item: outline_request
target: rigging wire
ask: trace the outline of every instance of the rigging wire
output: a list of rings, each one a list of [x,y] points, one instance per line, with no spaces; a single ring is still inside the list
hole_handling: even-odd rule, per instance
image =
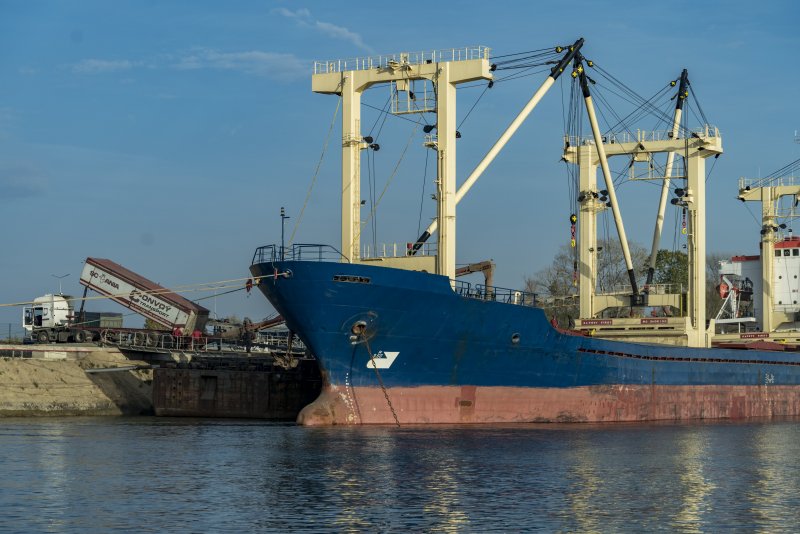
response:
[[[689,81],[688,85],[690,89],[690,93],[699,113],[702,118],[702,124],[710,124],[706,116],[701,107],[697,98],[694,90],[691,83]]]
[[[375,121],[369,131],[368,136],[372,136],[376,139],[380,135],[380,131],[374,136],[372,135],[379,121],[383,118],[384,124],[388,113],[388,108],[390,107],[392,99],[394,95],[390,94],[387,100],[382,109],[378,110],[382,113],[377,116]],[[381,125],[381,131],[383,126],[383,122]]]
[[[371,150],[367,152],[367,162],[368,184],[368,190],[370,205],[370,209],[374,210],[375,206],[374,197],[375,182],[373,170],[374,168],[374,154]],[[370,226],[372,231],[373,247],[375,247],[375,217],[370,222]]]
[[[603,68],[594,63],[594,67],[601,76],[607,80],[613,86],[626,95],[624,96],[615,92],[618,96],[632,104],[641,106],[649,110],[653,115],[662,117],[665,122],[669,123],[672,120],[668,113],[665,113],[658,109],[652,102],[653,99],[657,99],[662,91],[667,91],[672,87],[671,83],[662,89],[652,97],[646,100]],[[682,135],[686,135],[687,131],[681,131]]]
[[[798,159],[756,181],[749,186],[753,187],[760,187],[773,181],[777,178],[791,174],[793,174],[799,170],[800,170],[800,159]]]
[[[606,82],[592,82],[595,89],[594,93],[599,116],[608,128],[607,132],[613,132],[620,128],[628,131],[631,139],[639,138],[631,130],[633,124],[648,115],[654,116],[656,120],[652,131],[656,131],[665,124],[669,125],[669,131],[673,130],[674,118],[670,112],[671,104],[679,95],[669,96],[670,88],[674,87],[674,82],[670,82],[646,100],[635,93],[607,72],[599,68],[600,76]],[[634,105],[635,109],[622,118],[611,105],[607,94]],[[649,161],[648,177],[665,176],[667,163],[650,156]],[[678,153],[673,166],[672,178],[685,178],[685,158]],[[618,185],[626,181],[623,177],[626,171],[630,171],[631,179],[641,179],[635,175],[634,162],[632,158],[626,169],[615,174],[612,172],[614,183]],[[683,235],[678,229],[680,224],[680,214],[673,218],[673,249],[678,249],[679,241]],[[603,229],[604,239],[609,240],[609,219],[603,210],[599,227]],[[685,110],[681,123],[677,127],[678,135],[683,133],[686,137],[689,131],[686,124],[690,115]],[[570,133],[574,128],[573,119],[568,116],[566,131]],[[661,188],[660,184],[644,177],[644,181],[655,187]],[[711,176],[716,163],[716,158],[706,177],[706,182]],[[680,184],[676,182],[670,185],[671,190],[677,188]],[[562,90],[562,114],[567,115],[564,109]],[[693,104],[699,108],[695,94]],[[689,102],[685,102],[685,108],[690,108]],[[611,127],[611,118],[617,122]],[[578,142],[580,138],[577,134],[574,139]],[[705,115],[700,111],[701,116],[705,121]],[[567,147],[572,142],[570,136]]]
[[[531,76],[545,72],[549,72],[550,68],[544,68],[532,71],[523,71],[503,77],[494,78],[492,81],[494,85],[505,82],[523,78]],[[486,82],[476,82],[478,83],[460,85],[458,89],[466,89],[480,87],[484,87]]]
[[[762,228],[762,222],[758,220],[756,216],[752,211],[747,203],[746,202],[744,203],[745,207],[750,214],[758,228]]]
[[[525,61],[537,58],[542,58],[546,57],[550,58],[554,57],[558,57],[558,53],[552,48],[548,48],[527,52],[496,56],[492,56],[491,60],[496,60],[500,58],[515,56],[520,56],[503,61],[494,61],[494,63],[497,67],[511,65],[520,61]]]
[[[419,127],[423,119],[421,118],[414,123],[418,126],[413,129],[395,167],[389,177],[380,195],[378,195],[373,207],[365,222],[359,225],[359,229],[354,238],[357,239],[361,236],[361,228],[374,217],[375,212],[389,186],[395,177],[404,158],[414,138],[420,129]]]
[[[718,160],[718,157],[714,157],[714,161],[713,161],[710,169],[708,170],[705,181],[708,182],[711,177],[713,171]]]
[[[216,290],[233,288],[240,289],[246,289],[246,286],[241,284],[249,280],[253,281],[253,277],[247,277],[208,282],[180,285],[169,288],[163,288],[152,290],[141,290],[141,293],[155,296],[173,293],[180,294],[193,292],[216,291]],[[116,297],[129,297],[129,292],[119,294],[81,297],[71,297],[66,300],[69,302],[77,302],[99,300],[107,300]],[[23,301],[25,302],[4,303],[0,303],[0,308],[5,307],[14,307],[37,304],[33,301]]]
[[[416,121],[408,118],[403,115],[400,115],[386,112],[388,116],[410,122],[413,124],[418,125],[423,120],[421,119]],[[361,105],[383,113],[385,111],[375,106],[362,102]]]
[[[289,241],[290,248],[293,242],[299,225],[302,220],[305,210],[308,204],[314,187],[318,177],[323,159],[328,147],[331,137],[342,102],[341,96],[337,101],[337,105],[327,134],[324,142],[322,151],[304,201],[304,203],[298,216],[295,221]]]
[[[459,124],[455,130],[459,131],[464,123],[470,115],[485,94],[488,90],[490,86],[487,84],[483,91],[475,101],[470,109]]]
[[[374,150],[369,150],[367,156],[368,184],[371,210],[374,214],[376,207],[375,205],[377,185],[377,172],[375,166],[376,155]],[[379,139],[383,129],[390,114],[388,110],[391,104],[392,98],[396,96],[397,92],[396,89],[389,97],[383,109],[376,119],[370,132],[370,136],[380,120],[380,126],[373,139],[376,144]],[[377,251],[377,215],[370,219],[371,226],[373,250]]]
[[[425,166],[424,171],[423,177],[421,198],[420,202],[420,206],[417,231],[415,235],[420,235],[421,231],[421,222],[424,204],[425,188],[426,188],[428,167],[429,157],[431,150],[426,150]]]

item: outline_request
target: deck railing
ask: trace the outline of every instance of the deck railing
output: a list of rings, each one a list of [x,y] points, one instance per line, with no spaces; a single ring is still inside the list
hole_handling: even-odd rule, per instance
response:
[[[792,175],[787,176],[780,176],[760,178],[753,178],[739,177],[739,191],[759,187],[773,187],[784,186],[795,187],[800,185],[800,177]]]
[[[538,305],[537,296],[535,293],[512,289],[480,284],[473,285],[469,283],[458,280],[454,280],[454,291],[459,295],[466,298],[471,298],[479,300],[486,300],[518,305],[534,307]]]
[[[314,74],[338,73],[347,71],[364,70],[383,68],[395,68],[408,65],[482,59],[488,60],[490,55],[490,48],[483,46],[465,47],[429,51],[397,53],[393,54],[314,62]]]
[[[176,336],[169,333],[153,332],[145,332],[138,330],[124,330],[117,329],[103,331],[100,338],[101,345],[110,345],[149,352],[163,352],[186,351],[202,353],[213,352],[267,352],[271,351],[284,352],[289,351],[289,332],[257,332],[250,343],[249,351],[246,342],[240,339],[225,339],[215,336],[208,336],[204,335],[197,337],[189,335]],[[307,349],[300,339],[295,336],[291,342],[291,354],[302,354]]]
[[[650,294],[682,294],[685,290],[683,284],[651,284],[642,286],[642,292]],[[610,287],[608,290],[599,290],[595,293],[598,295],[629,295],[631,292],[631,288],[629,284],[621,284]]]
[[[256,249],[253,257],[252,264],[269,263],[279,261],[295,261],[338,262],[343,261],[349,263],[349,259],[340,252],[336,248],[329,245],[315,244],[294,244],[288,247],[284,247],[274,244],[260,247]]]
[[[378,244],[374,246],[370,245],[366,245],[362,246],[361,259],[382,258],[403,257],[408,255],[414,244],[410,242],[404,243],[388,243]],[[438,248],[436,241],[429,243],[424,243],[415,254],[415,256],[436,256]]]
[[[621,143],[637,143],[657,141],[665,141],[673,138],[672,130],[636,130],[636,132],[611,132],[603,134],[603,142],[612,144]],[[693,129],[688,132],[679,132],[679,136],[684,138],[692,136],[703,138],[715,138],[720,136],[718,128],[711,125],[705,125],[702,127]],[[594,137],[576,136],[565,136],[563,140],[571,146],[579,146],[585,144],[595,144]]]

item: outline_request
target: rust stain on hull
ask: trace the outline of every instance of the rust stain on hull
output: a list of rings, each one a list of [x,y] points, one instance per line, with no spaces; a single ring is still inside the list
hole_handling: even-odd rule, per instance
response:
[[[620,385],[567,388],[532,388],[453,386],[390,387],[387,392],[401,424],[507,423],[518,422],[595,422],[674,421],[697,419],[737,419],[755,417],[776,417],[800,415],[800,388],[793,386],[707,386]],[[341,389],[328,386],[314,402],[302,410],[296,421],[301,425],[395,424],[381,388],[351,387],[346,396]]]

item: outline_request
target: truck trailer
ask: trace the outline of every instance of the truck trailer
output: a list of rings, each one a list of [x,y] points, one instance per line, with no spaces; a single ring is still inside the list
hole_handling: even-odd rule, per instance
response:
[[[179,328],[182,332],[190,333],[194,330],[203,331],[209,315],[209,310],[149,280],[110,260],[90,257],[86,260],[80,279],[81,284],[158,323],[172,330]]]
[[[173,332],[179,331],[188,335],[195,330],[203,331],[209,316],[209,310],[149,280],[110,260],[90,257],[86,261],[80,279],[80,283],[143,316],[152,320]],[[35,299],[31,305],[23,308],[23,326],[30,339],[41,342],[81,342],[99,339],[102,331],[122,328],[122,314],[114,314],[83,311],[83,304],[76,316],[73,303],[76,299],[70,296],[49,294]]]

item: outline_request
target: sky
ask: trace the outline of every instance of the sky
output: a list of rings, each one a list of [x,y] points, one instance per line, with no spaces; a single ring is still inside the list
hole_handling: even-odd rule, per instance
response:
[[[0,304],[19,303],[50,292],[82,293],[78,279],[86,257],[109,258],[167,287],[245,278],[256,246],[281,242],[280,207],[287,209],[286,239],[298,243],[340,244],[340,127],[336,96],[315,94],[310,86],[313,61],[484,45],[496,56],[565,45],[585,37],[584,54],[644,97],[654,94],[686,68],[705,117],[722,131],[724,152],[708,175],[709,253],[757,254],[760,206],[736,202],[738,178],[764,176],[800,157],[794,134],[800,127],[796,103],[799,4],[793,1],[617,2],[434,2],[421,4],[266,1],[70,1],[0,0],[0,222],[3,240],[0,262]],[[522,288],[526,277],[549,265],[559,248],[569,241],[568,176],[561,159],[565,99],[569,94],[569,79],[557,83],[458,207],[458,262],[496,261],[496,286]],[[417,124],[365,108],[361,129],[380,136],[381,150],[364,159],[363,196],[385,194],[362,236],[366,244],[413,241],[434,215],[433,179]],[[461,183],[547,76],[540,73],[495,85],[489,92],[477,85],[459,90],[457,179]],[[630,240],[649,246],[659,190],[627,181],[618,192]],[[273,312],[263,295],[241,291],[218,297],[207,291],[184,294],[220,315],[261,319]],[[21,309],[0,306],[0,330],[20,323]],[[382,109],[389,94],[385,87],[365,93],[365,103]],[[112,302],[91,302],[94,311],[127,311]],[[664,236],[664,248],[681,247],[673,233]]]

